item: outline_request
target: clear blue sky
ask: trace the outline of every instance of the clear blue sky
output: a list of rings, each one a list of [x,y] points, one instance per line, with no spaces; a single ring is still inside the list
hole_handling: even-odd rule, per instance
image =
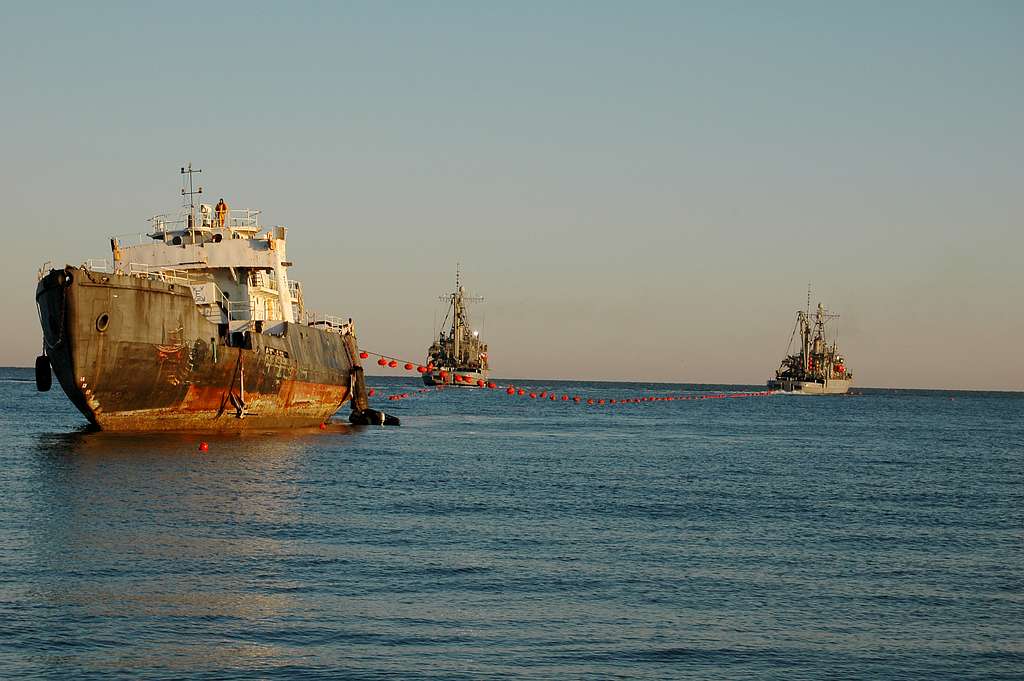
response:
[[[248,3],[184,5],[7,3],[0,26],[3,232],[8,258],[0,282],[8,293],[0,364],[28,365],[40,344],[32,296],[37,265],[106,256],[108,235],[143,230],[147,216],[178,206],[178,167],[191,159],[201,169],[210,198],[263,209],[266,223],[289,226],[289,253],[312,306],[356,318],[364,347],[420,360],[432,336],[437,296],[450,288],[457,259],[471,288],[489,299],[478,311],[498,376],[760,383],[776,368],[808,283],[840,315],[841,342],[861,385],[1024,389],[1024,277],[1021,197],[1024,184],[1024,2],[787,3]]]

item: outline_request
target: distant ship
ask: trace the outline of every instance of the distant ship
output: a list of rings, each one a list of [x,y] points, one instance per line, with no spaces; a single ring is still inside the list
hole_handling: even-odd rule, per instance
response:
[[[302,285],[289,277],[285,227],[262,228],[257,210],[229,210],[226,204],[196,204],[192,164],[183,169],[185,206],[179,214],[151,217],[151,228],[133,244],[111,239],[112,259],[56,269],[40,268],[35,297],[43,334],[44,352],[36,361],[38,389],[49,390],[52,369],[70,400],[94,426],[115,431],[192,430],[234,431],[243,429],[313,426],[324,423],[347,401],[353,402],[352,422],[384,422],[384,415],[368,409],[353,320],[316,313],[304,307]]]
[[[425,385],[453,385],[469,387],[481,387],[486,384],[489,375],[488,346],[481,341],[478,330],[472,330],[467,318],[466,304],[470,302],[482,302],[484,298],[467,296],[457,267],[455,291],[439,299],[448,303],[447,314],[443,326],[451,319],[451,325],[447,333],[442,329],[438,338],[428,349],[427,360],[428,371],[422,375]]]
[[[798,311],[787,354],[776,373],[775,377],[767,382],[767,389],[806,394],[846,394],[853,382],[853,375],[849,372],[834,340],[831,345],[827,342],[825,328],[827,321],[838,318],[836,314],[827,313],[822,304],[818,303],[815,315],[810,317],[808,294],[808,311]],[[788,354],[799,330],[801,346],[798,353]]]

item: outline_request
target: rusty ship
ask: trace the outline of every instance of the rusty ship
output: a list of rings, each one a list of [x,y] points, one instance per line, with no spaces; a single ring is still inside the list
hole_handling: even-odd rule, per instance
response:
[[[468,303],[484,301],[482,297],[469,297],[461,283],[461,274],[457,265],[455,291],[438,298],[447,304],[447,311],[442,327],[446,326],[450,318],[451,324],[447,331],[442,330],[427,351],[427,372],[421,377],[427,386],[443,385],[453,385],[467,387],[483,387],[487,382],[489,373],[488,346],[482,342],[479,331],[473,329],[469,322],[466,307]]]
[[[829,344],[826,335],[826,323],[840,316],[827,311],[819,301],[813,317],[810,310],[810,291],[808,291],[807,309],[798,311],[786,354],[773,378],[767,381],[767,389],[803,394],[818,395],[847,394],[853,382],[853,376],[839,351],[836,338]],[[794,340],[799,332],[800,350],[791,354]]]
[[[368,408],[353,319],[320,314],[304,307],[302,284],[289,276],[286,227],[263,228],[258,210],[231,210],[222,202],[215,208],[195,201],[203,189],[194,184],[192,164],[181,169],[183,206],[179,212],[150,217],[148,230],[130,241],[122,237],[110,239],[112,259],[53,269],[46,264],[40,270],[35,294],[45,350],[35,364],[39,390],[49,389],[53,373],[70,400],[96,428],[114,431],[196,430],[219,431],[314,426],[328,421],[347,401],[352,404],[352,423],[384,423],[385,415]]]

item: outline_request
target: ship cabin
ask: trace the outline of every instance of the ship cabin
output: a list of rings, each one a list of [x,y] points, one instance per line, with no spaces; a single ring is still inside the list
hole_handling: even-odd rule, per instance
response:
[[[176,216],[164,214],[150,218],[151,229],[129,240],[122,237],[112,238],[113,271],[119,274],[149,278],[190,287],[195,303],[204,316],[219,327],[221,335],[228,345],[246,347],[250,332],[280,336],[286,334],[286,324],[303,324],[342,334],[353,332],[352,321],[308,311],[304,306],[301,283],[288,277],[287,230],[283,225],[265,229],[259,222],[260,210],[229,210],[221,221],[210,204],[199,204],[197,208]]]

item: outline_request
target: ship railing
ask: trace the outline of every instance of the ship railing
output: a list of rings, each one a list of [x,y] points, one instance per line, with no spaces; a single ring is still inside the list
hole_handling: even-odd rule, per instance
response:
[[[308,326],[322,329],[331,332],[346,334],[352,333],[352,325],[351,320],[335,316],[323,314],[315,311],[305,310],[302,319],[302,323]]]
[[[114,269],[112,264],[109,260],[103,259],[88,259],[83,263],[83,267],[88,270],[96,272],[113,273]]]
[[[129,263],[127,270],[127,275],[159,280],[168,283],[188,285],[199,281],[188,269],[176,269],[150,265],[142,263]]]
[[[232,301],[224,297],[222,301],[225,307],[229,321],[249,321],[255,319],[255,301],[247,300]]]
[[[259,218],[261,211],[249,209],[240,209],[238,210],[230,210],[226,219],[225,226],[234,229],[246,231],[257,231],[260,229]]]
[[[167,243],[169,233],[182,232],[186,230],[188,225],[187,217],[172,217],[166,214],[160,214],[147,219],[153,226],[152,232],[146,236],[151,239],[160,239]]]
[[[117,240],[118,244],[122,247],[150,244],[154,238],[163,238],[158,234],[132,233],[127,233],[112,235],[112,238]]]
[[[299,298],[300,294],[301,284],[299,281],[292,280],[288,280],[288,285],[289,297],[294,300]]]
[[[159,214],[151,217],[147,220],[154,226],[151,235],[142,235],[151,238],[163,238],[170,232],[182,232],[188,228],[188,214],[180,215]],[[262,211],[251,209],[228,210],[224,226],[233,230],[248,232],[256,232],[260,230],[259,217]],[[195,223],[200,230],[209,230],[219,225],[215,211],[211,211],[210,215],[204,215],[201,210],[197,210]]]
[[[201,312],[207,320],[217,324],[236,321],[251,321],[256,318],[255,301],[250,299],[244,300],[231,300],[213,281],[203,281],[201,282],[193,282],[192,287],[194,299]],[[207,294],[212,288],[212,297]]]

